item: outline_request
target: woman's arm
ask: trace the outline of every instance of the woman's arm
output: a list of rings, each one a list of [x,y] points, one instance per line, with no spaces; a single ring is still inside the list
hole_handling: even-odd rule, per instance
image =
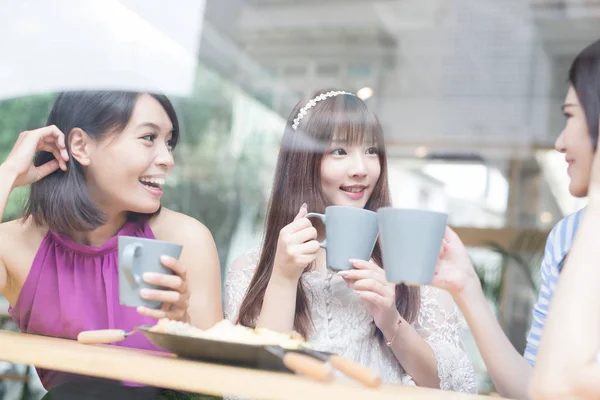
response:
[[[2,218],[7,205],[9,196],[11,192],[16,178],[16,174],[11,172],[2,164],[0,164],[0,223],[2,220]]]
[[[189,310],[191,323],[206,330],[223,319],[221,285],[220,264],[215,242],[209,230],[203,225],[196,221],[189,229],[188,236],[188,245],[184,244],[184,249],[181,255],[181,260],[188,272],[188,283],[190,290],[190,299]]]
[[[459,307],[462,312],[476,342],[478,348],[498,393],[503,396],[516,399],[527,399],[527,389],[532,367],[514,347],[503,331],[479,287],[478,290],[473,289],[471,293],[465,293],[456,299]]]
[[[290,332],[294,330],[294,326],[298,280],[288,279],[273,273],[266,289],[260,314],[256,326],[262,328],[267,328],[281,332]]]
[[[457,390],[476,391],[473,368],[460,346],[460,336],[457,332],[458,322],[452,298],[447,294],[435,289],[422,288],[423,293],[430,294],[421,297],[422,302],[418,320],[413,326],[401,317],[396,307],[395,294],[395,285],[387,281],[384,270],[372,261],[350,260],[356,269],[338,272],[363,301],[367,309],[372,316],[376,325],[382,332],[393,353],[407,374],[420,386]],[[456,375],[452,370],[462,375],[456,379],[453,379]],[[453,337],[446,337],[454,331]],[[441,301],[445,296],[446,302]]]
[[[215,243],[211,233],[203,224],[191,217],[163,208],[157,219],[155,234],[159,239],[182,244],[183,248],[179,261],[185,272],[185,277],[189,294],[189,302],[188,311],[190,323],[203,329],[207,329],[223,319],[221,289],[220,266],[218,255]]]
[[[0,222],[2,221],[2,217],[6,207],[8,200],[8,198],[12,190],[12,186],[16,177],[8,171],[0,163]],[[2,254],[0,254],[0,295],[3,295],[7,282],[7,270],[5,265],[2,259]],[[2,226],[0,226],[0,231],[2,230]]]
[[[294,330],[298,284],[305,269],[315,260],[320,248],[319,244],[316,240],[317,232],[310,221],[306,218],[307,212],[307,207],[305,203],[300,209],[293,222],[284,227],[279,234],[277,248],[268,285],[266,289],[261,310],[256,326],[283,332],[290,332]]]
[[[433,282],[434,286],[449,291],[463,314],[471,331],[491,377],[499,393],[503,396],[519,399],[527,399],[527,390],[531,368],[530,364],[516,351],[502,330],[484,296],[480,283],[464,246],[457,235],[448,227],[444,240],[444,249],[440,257]]]
[[[69,158],[65,146],[64,134],[55,126],[48,126],[36,130],[21,132],[7,159],[0,164],[0,223],[2,220],[10,193],[14,187],[25,186],[35,182],[58,170],[59,168],[66,171]],[[51,152],[56,158],[45,164],[36,167],[32,160],[39,150]],[[3,261],[0,253],[0,295],[4,292],[8,279],[6,266]]]
[[[570,252],[561,275],[561,279],[551,303],[551,308],[541,342],[538,357],[531,384],[530,392],[532,397],[538,399],[581,398],[583,394],[578,393],[574,384],[582,374],[587,373],[594,363],[600,342],[600,268],[598,264],[600,257],[600,247],[597,242],[600,235],[600,197],[590,184],[589,204],[585,211]],[[597,398],[600,394],[588,392],[589,398]],[[598,172],[598,165],[593,169]],[[596,378],[600,380],[600,373]]]
[[[407,374],[411,376],[417,385],[427,387],[440,388],[440,381],[438,375],[437,362],[431,348],[415,328],[400,315],[396,307],[395,295],[395,285],[387,281],[384,270],[373,261],[355,260],[350,260],[355,269],[343,271],[338,273],[362,300],[377,326],[381,331],[395,356]]]
[[[440,388],[440,379],[438,375],[438,364],[432,349],[419,333],[415,329],[411,324],[398,315],[399,323],[393,325],[385,328],[382,332],[387,341],[391,341],[390,348],[407,374],[410,375],[417,385],[427,387],[436,388]]]

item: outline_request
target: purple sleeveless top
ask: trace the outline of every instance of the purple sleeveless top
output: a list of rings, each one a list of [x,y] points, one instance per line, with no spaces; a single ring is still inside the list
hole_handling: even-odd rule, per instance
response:
[[[118,235],[155,239],[148,224],[144,222],[127,222],[116,235],[99,247],[88,246],[76,243],[68,236],[52,232],[46,234],[37,253],[16,304],[8,310],[22,332],[64,338],[75,339],[80,332],[86,330],[111,329],[122,329],[129,331],[141,324],[155,324],[156,320],[138,315],[135,308],[120,306],[119,301],[118,262]],[[38,373],[46,390],[65,382],[78,379],[77,376],[57,371],[38,369]],[[142,334],[135,334],[115,345],[142,349],[157,350]]]

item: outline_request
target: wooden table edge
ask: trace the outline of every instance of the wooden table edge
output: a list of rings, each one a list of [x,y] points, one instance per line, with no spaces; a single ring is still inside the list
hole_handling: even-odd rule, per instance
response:
[[[397,400],[401,398],[420,399],[472,399],[489,397],[429,389],[386,384],[376,389],[370,389],[353,382],[320,383],[304,377],[290,374],[244,368],[180,359],[168,354],[113,346],[96,346],[84,345],[72,340],[4,331],[0,331],[0,360],[17,363],[30,364],[38,367],[102,378],[133,382],[169,389],[219,396],[237,396],[249,398],[291,400],[328,398],[363,399],[392,399]]]

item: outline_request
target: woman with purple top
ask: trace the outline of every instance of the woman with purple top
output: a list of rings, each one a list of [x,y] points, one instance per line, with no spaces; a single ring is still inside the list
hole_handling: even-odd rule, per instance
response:
[[[220,271],[215,243],[208,229],[195,219],[161,207],[162,186],[174,165],[172,151],[178,142],[179,130],[177,117],[169,100],[163,95],[112,91],[63,92],[57,98],[45,127],[20,134],[10,154],[0,166],[0,220],[13,187],[32,185],[23,219],[0,224],[0,292],[11,304],[10,314],[23,332],[75,339],[81,331],[112,328],[128,330],[142,324],[152,324],[161,318],[185,321],[202,328],[210,327],[222,319]],[[160,261],[176,275],[146,274],[144,280],[165,290],[141,290],[142,298],[164,302],[162,309],[130,308],[119,305],[117,238],[120,234],[155,239],[183,244],[180,260],[163,257]],[[37,370],[47,390],[66,382],[73,382],[83,378],[55,371]],[[156,349],[141,335],[133,335],[117,345],[143,349]]]

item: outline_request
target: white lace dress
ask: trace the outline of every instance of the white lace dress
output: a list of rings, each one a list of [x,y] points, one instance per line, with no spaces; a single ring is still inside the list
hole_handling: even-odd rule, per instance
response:
[[[353,360],[379,373],[385,382],[415,385],[411,377],[405,373],[392,351],[383,342],[374,336],[375,323],[360,299],[338,274],[328,272],[325,276],[322,272],[314,271],[303,274],[302,278],[309,296],[314,329],[308,340],[312,347],[317,350],[331,352]],[[432,287],[421,287],[421,306],[417,321],[412,325],[431,347],[438,363],[438,372],[441,389],[477,393],[477,386],[473,366],[463,348],[461,336],[461,320],[452,298],[448,293]],[[254,251],[236,261],[227,273],[225,285],[225,317],[232,321],[236,320],[239,308],[255,270],[258,259],[258,251]]]

